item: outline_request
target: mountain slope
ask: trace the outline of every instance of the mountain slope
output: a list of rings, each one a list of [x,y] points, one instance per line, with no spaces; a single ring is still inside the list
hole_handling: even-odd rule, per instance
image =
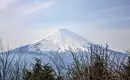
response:
[[[60,29],[58,30],[57,30],[51,33],[46,36],[41,40],[33,44],[29,45],[28,46],[27,48],[29,52],[39,52],[39,51],[43,52],[54,51],[63,52],[72,50],[77,51],[87,51],[87,47],[91,45],[93,45],[93,43],[80,36],[77,34],[65,29]]]
[[[95,46],[93,47],[95,52],[93,52],[98,54],[98,52],[103,51],[103,48],[105,51],[105,48],[101,46],[99,46],[93,43],[82,37],[77,34],[65,29],[59,29],[61,30],[57,30],[49,34],[39,41],[33,44],[26,45],[21,47],[17,48],[16,49],[11,51],[13,53],[23,53],[23,57],[25,57],[29,62],[36,57],[41,59],[45,61],[43,62],[49,63],[50,61],[50,57],[51,57],[55,58],[59,56],[62,57],[65,62],[68,63],[72,61],[73,61],[73,57],[71,53],[72,52],[78,53],[75,55],[80,55],[80,53],[85,53],[84,55],[90,56],[90,46]],[[117,61],[119,61],[118,58],[120,58],[120,60],[124,59],[125,56],[129,54],[126,54],[119,52],[108,49],[107,52],[107,54],[110,54],[110,58],[112,59],[116,57]],[[97,52],[96,48],[100,50]],[[62,53],[67,53],[65,54],[60,54]],[[57,59],[58,61],[60,60],[58,59]]]

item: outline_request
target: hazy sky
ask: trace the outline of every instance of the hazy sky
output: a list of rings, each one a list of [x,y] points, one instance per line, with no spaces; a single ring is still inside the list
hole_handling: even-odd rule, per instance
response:
[[[2,39],[5,48],[7,44],[9,44],[11,48],[15,48],[21,45],[22,44],[23,45],[34,42],[41,39],[43,37],[48,33],[56,29],[63,29],[65,28],[77,33],[82,36],[94,43],[99,44],[103,44],[108,43],[110,47],[110,48],[121,51],[125,51],[126,49],[130,49],[130,0],[0,0],[0,36]]]

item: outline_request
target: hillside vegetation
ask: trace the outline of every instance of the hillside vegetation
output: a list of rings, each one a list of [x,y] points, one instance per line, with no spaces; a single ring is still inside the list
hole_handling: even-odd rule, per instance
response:
[[[91,46],[92,47],[88,50],[90,51],[85,53],[80,53],[80,55],[75,54],[74,52],[71,52],[71,54],[73,58],[73,62],[69,64],[65,64],[61,57],[59,60],[62,64],[57,63],[57,62],[55,59],[51,58],[51,59],[55,65],[52,66],[51,64],[43,64],[45,63],[40,60],[41,59],[35,58],[35,62],[28,66],[28,64],[24,58],[22,58],[22,53],[19,53],[19,54],[18,58],[14,60],[14,57],[10,56],[10,52],[3,52],[2,48],[1,50],[0,61],[0,80],[130,80],[130,57],[128,56],[127,56],[122,59],[116,57],[110,58],[110,56],[112,55],[108,54],[108,46],[105,47],[107,48],[102,49]],[[58,54],[57,56],[54,57],[58,57]],[[90,54],[89,56],[87,55]]]

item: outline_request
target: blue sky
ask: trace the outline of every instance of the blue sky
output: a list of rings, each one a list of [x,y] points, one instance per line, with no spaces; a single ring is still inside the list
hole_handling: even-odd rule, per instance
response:
[[[34,25],[41,24],[43,26],[42,24],[47,25],[57,25],[62,24],[60,25],[69,24],[76,24],[74,23],[83,24],[96,24],[92,26],[94,27],[115,28],[128,28],[130,24],[129,22],[130,20],[130,10],[129,12],[130,6],[130,1],[126,0],[125,1],[121,0],[90,0],[92,1],[88,0],[56,0],[52,7],[44,11],[44,10],[39,11],[34,14],[33,14],[28,17],[32,17],[26,22],[30,22],[28,24],[32,23],[33,21]]]
[[[10,44],[11,48],[19,47],[22,43],[23,45],[34,42],[40,39],[45,35],[50,32],[56,29],[58,29],[65,28],[77,33],[91,41],[98,44],[103,44],[108,43],[112,49],[123,51],[130,48],[130,42],[129,44],[130,38],[130,1],[128,0],[5,0],[1,0],[0,3],[0,36],[2,39],[5,46],[7,45],[5,44]]]

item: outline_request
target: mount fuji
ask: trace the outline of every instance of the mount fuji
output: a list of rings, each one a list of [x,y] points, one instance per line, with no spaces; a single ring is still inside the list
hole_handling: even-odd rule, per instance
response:
[[[77,34],[65,29],[60,29],[58,30],[57,30],[51,33],[46,36],[41,40],[35,43],[30,45],[29,47],[28,45],[28,51],[37,51],[39,50],[43,52],[50,51],[57,51],[62,52],[69,51],[71,49],[84,51],[88,50],[86,49],[88,45],[92,45],[94,43],[89,42],[89,41],[82,37]]]
[[[66,29],[61,29],[57,30],[54,30],[56,31],[52,32],[39,41],[35,43],[21,47],[23,48],[21,49],[27,52],[43,52],[43,53],[45,52],[56,51],[60,53],[60,52],[62,53],[67,51],[71,51],[72,50],[77,52],[78,51],[85,51],[89,50],[87,48],[92,45],[94,45],[94,44],[81,36]],[[14,50],[18,50],[21,48],[18,48]]]
[[[16,53],[23,53],[23,56],[30,61],[32,58],[36,57],[41,59],[45,61],[43,62],[47,62],[49,61],[49,57],[45,55],[53,56],[51,55],[56,55],[53,53],[58,53],[58,56],[62,56],[67,63],[72,60],[72,55],[69,53],[73,52],[78,53],[88,52],[88,49],[92,46],[93,46],[97,45],[89,41],[81,36],[66,29],[60,29],[58,30],[54,30],[56,31],[52,32],[46,36],[42,39],[37,42],[17,48],[11,51],[11,52]],[[115,55],[119,58],[124,58],[124,56],[129,55],[121,52],[119,52],[108,49],[108,54],[112,53],[111,54],[114,58],[115,56]],[[104,49],[106,48],[102,47],[100,48]],[[67,53],[65,54],[60,54],[62,53]]]

